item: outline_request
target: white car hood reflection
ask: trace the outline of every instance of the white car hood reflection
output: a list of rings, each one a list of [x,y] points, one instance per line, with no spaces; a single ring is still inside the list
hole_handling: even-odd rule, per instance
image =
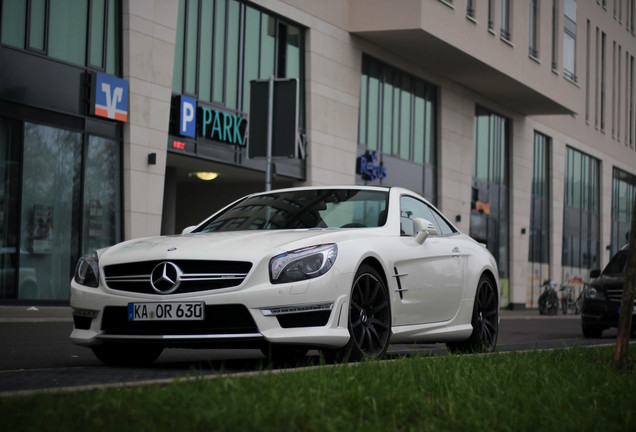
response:
[[[363,229],[370,235],[377,233],[382,228],[356,228],[354,229],[309,229],[291,230],[241,231],[202,233],[193,233],[180,235],[145,238],[127,241],[106,249],[100,257],[100,262],[104,265],[156,259],[208,259],[250,261],[255,262],[265,257],[307,246],[327,243],[344,241],[350,238],[359,238],[359,231]]]

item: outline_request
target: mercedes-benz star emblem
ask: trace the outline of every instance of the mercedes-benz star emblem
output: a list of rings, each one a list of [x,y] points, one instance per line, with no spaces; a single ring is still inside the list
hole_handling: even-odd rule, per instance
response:
[[[153,268],[150,280],[152,288],[158,293],[163,294],[169,294],[175,291],[180,286],[182,272],[177,265],[171,262],[162,262]]]

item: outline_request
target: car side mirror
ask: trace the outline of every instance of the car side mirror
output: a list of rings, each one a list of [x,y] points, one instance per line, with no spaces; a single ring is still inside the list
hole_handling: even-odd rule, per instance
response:
[[[423,218],[413,218],[413,228],[415,233],[415,239],[418,244],[423,244],[428,237],[432,235],[438,235],[435,226],[429,221]]]
[[[192,225],[187,227],[182,230],[181,234],[187,234],[192,232],[196,227],[196,225]]]
[[[599,277],[601,273],[601,270],[599,269],[593,269],[595,270],[591,270],[589,275],[590,277],[590,279],[595,279]]]

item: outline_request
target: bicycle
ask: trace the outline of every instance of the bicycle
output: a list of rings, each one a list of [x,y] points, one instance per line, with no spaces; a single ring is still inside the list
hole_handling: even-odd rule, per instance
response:
[[[555,289],[557,285],[554,281],[546,280],[542,285],[544,291],[539,297],[538,301],[539,307],[539,311],[541,315],[556,315],[558,311],[559,305],[559,299]]]
[[[562,291],[561,304],[562,310],[564,315],[572,314],[577,315],[581,313],[583,297],[583,294],[585,290],[585,283],[579,293],[575,298],[575,285],[581,285],[582,282],[578,280],[570,280],[562,285],[559,290]]]

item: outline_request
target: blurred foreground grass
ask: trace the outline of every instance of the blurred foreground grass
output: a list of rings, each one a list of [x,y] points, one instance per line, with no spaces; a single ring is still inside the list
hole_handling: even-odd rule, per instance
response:
[[[390,361],[375,361],[272,373],[267,371],[255,375],[212,379],[202,377],[186,382],[175,382],[169,385],[32,395],[0,398],[0,431],[210,431],[444,431],[636,431],[636,376],[633,369],[616,371],[612,363],[614,348],[581,348],[551,351],[467,356],[408,357]],[[630,356],[633,361],[636,347],[631,346]]]

